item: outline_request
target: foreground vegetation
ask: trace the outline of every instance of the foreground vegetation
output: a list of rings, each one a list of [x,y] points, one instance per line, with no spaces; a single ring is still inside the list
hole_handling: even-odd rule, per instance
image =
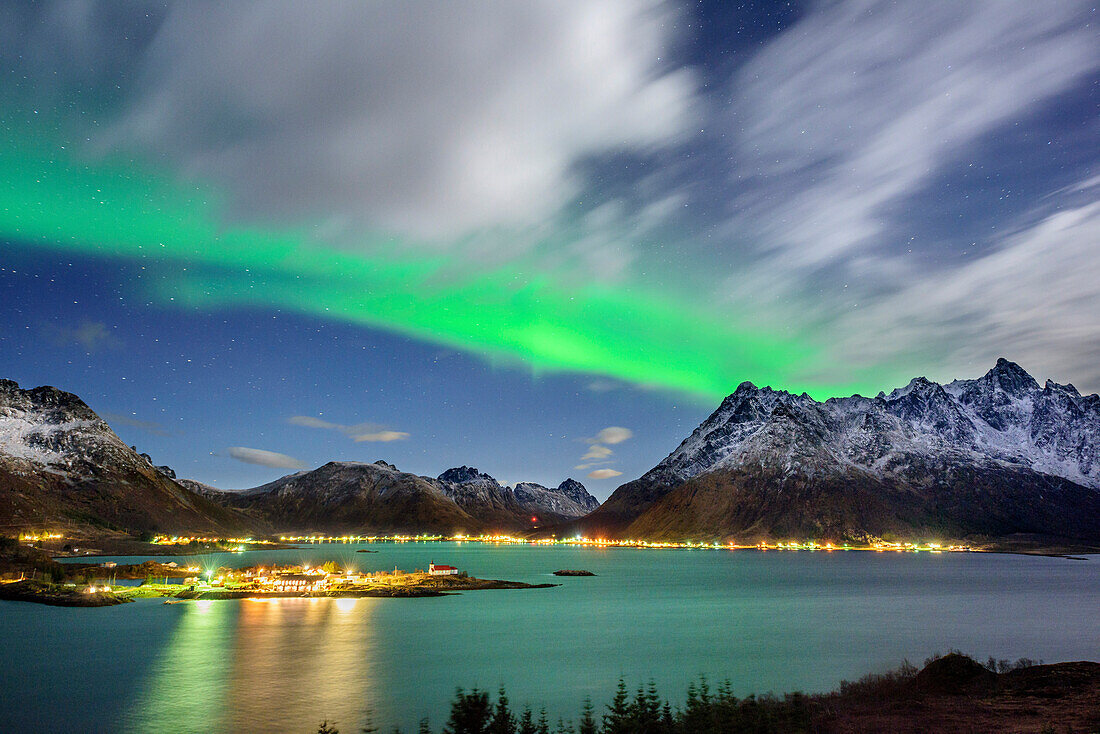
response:
[[[576,721],[549,721],[545,711],[513,710],[504,688],[493,698],[487,691],[458,689],[452,702],[450,716],[441,729],[433,729],[429,720],[422,721],[417,734],[612,734],[777,734],[888,731],[895,733],[1004,731],[1049,734],[1100,734],[1100,663],[1064,663],[1046,666],[1024,658],[1013,663],[991,659],[983,665],[958,652],[930,658],[920,670],[906,662],[895,671],[867,676],[856,682],[843,682],[835,692],[816,695],[795,694],[736,697],[728,680],[713,688],[704,677],[689,686],[683,703],[675,707],[660,695],[653,683],[630,692],[622,679],[610,702],[599,712],[586,700]],[[339,734],[336,722],[320,724],[317,734]],[[369,723],[359,732],[380,732]]]

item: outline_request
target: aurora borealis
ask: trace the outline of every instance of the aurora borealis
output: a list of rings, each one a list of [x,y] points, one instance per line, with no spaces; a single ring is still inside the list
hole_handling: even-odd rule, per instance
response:
[[[519,263],[485,272],[449,274],[452,264],[447,257],[402,258],[401,244],[379,236],[370,256],[307,244],[310,236],[302,231],[220,227],[217,211],[201,202],[202,194],[135,171],[104,166],[97,169],[23,156],[9,149],[1,174],[14,185],[0,202],[0,233],[43,248],[122,258],[154,258],[198,266],[198,274],[182,273],[157,289],[156,299],[212,308],[228,304],[260,304],[378,327],[490,356],[522,360],[536,370],[569,370],[603,375],[721,398],[738,375],[771,374],[781,383],[813,354],[809,345],[788,344],[773,335],[722,321],[698,307],[654,292],[596,284],[565,287]]]
[[[385,444],[386,456],[436,474],[452,456],[509,480],[558,481],[577,469],[587,435],[633,421],[634,437],[600,465],[631,478],[650,466],[742,380],[825,397],[887,390],[919,373],[940,380],[979,373],[1003,353],[1033,371],[1092,390],[1100,386],[1100,281],[1096,17],[1086,3],[933,5],[866,2],[685,5],[611,0],[603,3],[302,5],[272,2],[218,4],[37,3],[0,10],[0,241],[6,252],[2,342],[12,377],[36,384],[51,380],[126,418],[115,429],[200,479],[236,487],[280,473],[232,464],[226,446],[251,446],[314,464],[352,450],[330,434],[303,432],[285,419],[316,414],[409,438]],[[207,352],[201,389],[115,397],[123,362],[155,386],[178,378],[147,342],[155,328],[180,359]],[[250,362],[209,325],[249,323]],[[368,398],[355,392],[357,373],[403,376]],[[314,355],[316,374],[305,375],[263,352]],[[54,337],[79,328],[104,329],[104,349]],[[239,396],[244,372],[265,385],[262,407]],[[421,363],[438,350],[460,356],[452,374]],[[56,288],[30,287],[7,271],[47,275]],[[370,360],[346,350],[348,340],[373,345]],[[465,405],[464,415],[440,421],[443,405]],[[187,427],[152,434],[139,426],[177,423]],[[338,330],[344,342],[329,344],[317,329]],[[594,478],[593,490],[605,496],[613,483]]]

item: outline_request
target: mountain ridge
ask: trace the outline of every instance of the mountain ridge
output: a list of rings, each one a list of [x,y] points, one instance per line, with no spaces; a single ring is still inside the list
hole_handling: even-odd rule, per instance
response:
[[[777,532],[854,537],[936,532],[967,536],[1040,533],[1100,542],[1100,396],[1081,396],[1074,387],[1049,381],[1042,387],[1018,365],[1002,358],[983,377],[941,385],[920,376],[903,387],[869,398],[858,395],[816,401],[809,397],[744,382],[664,460],[637,479],[619,486],[602,506],[569,530],[578,532],[638,537],[741,537],[747,540],[773,538]],[[793,505],[797,501],[844,518],[826,522]],[[1038,497],[1053,492],[1047,503],[1066,513],[1085,513],[1076,519],[1052,517]],[[1003,495],[1003,505],[983,499],[981,492]]]
[[[534,483],[519,483],[514,489],[504,486],[491,476],[469,466],[454,467],[433,478],[401,471],[392,464],[381,460],[373,462],[331,461],[315,469],[295,472],[258,487],[230,492],[191,482],[199,492],[224,505],[235,508],[284,531],[407,533],[432,532],[471,534],[529,531],[545,523],[560,523],[581,517],[599,503],[579,482],[569,479],[553,490]]]

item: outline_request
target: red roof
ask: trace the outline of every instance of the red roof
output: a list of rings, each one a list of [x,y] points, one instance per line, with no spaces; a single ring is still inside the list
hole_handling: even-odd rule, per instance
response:
[[[436,564],[432,564],[432,568],[435,570],[458,570],[457,568],[449,565]]]

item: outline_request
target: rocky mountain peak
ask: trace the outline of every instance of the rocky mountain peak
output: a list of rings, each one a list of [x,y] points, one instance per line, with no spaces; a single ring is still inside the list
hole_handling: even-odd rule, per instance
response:
[[[571,499],[579,505],[589,511],[596,508],[599,504],[598,500],[588,492],[585,486],[579,482],[571,478],[567,478],[557,486],[557,492]]]
[[[891,402],[896,401],[911,395],[922,397],[932,394],[939,385],[929,380],[923,376],[911,378],[909,383],[904,387],[895,389],[885,396],[886,400]]]
[[[1040,390],[1039,385],[1033,377],[1017,364],[1002,357],[998,359],[996,364],[982,379],[991,383],[1005,392],[1016,397],[1022,397],[1028,394]]]
[[[560,483],[557,488],[558,491],[566,494],[572,493],[587,492],[587,491],[583,484],[571,478],[567,478]]]
[[[923,376],[914,378],[906,385],[872,399],[860,397],[832,398],[821,404],[809,398],[744,383],[672,453],[645,476],[646,482],[681,482],[718,466],[729,466],[750,450],[757,456],[789,456],[791,441],[825,442],[833,455],[878,474],[887,466],[910,466],[914,457],[936,457],[935,461],[953,462],[966,455],[977,461],[1014,462],[1091,486],[1100,486],[1100,398],[1079,396],[1075,388],[1048,382],[1044,390],[1017,364],[1003,358],[981,378],[955,381],[945,387]]]
[[[101,420],[87,404],[77,396],[50,386],[42,386],[27,390],[20,389],[18,383],[5,379],[0,379],[0,408],[41,414],[44,419],[54,422],[60,422],[66,420]]]
[[[1057,392],[1064,393],[1073,397],[1078,398],[1082,397],[1081,395],[1074,385],[1070,384],[1063,385],[1055,382],[1053,380],[1047,379],[1044,386],[1044,392]]]
[[[475,467],[463,466],[449,469],[439,475],[438,480],[447,483],[460,484],[474,482],[491,482],[496,483],[495,479],[489,475],[481,472]]]

